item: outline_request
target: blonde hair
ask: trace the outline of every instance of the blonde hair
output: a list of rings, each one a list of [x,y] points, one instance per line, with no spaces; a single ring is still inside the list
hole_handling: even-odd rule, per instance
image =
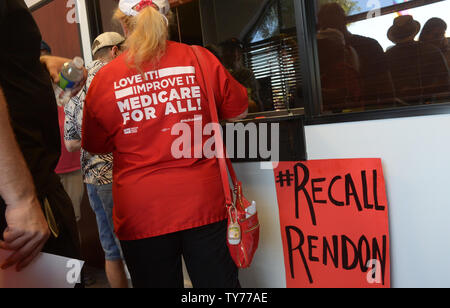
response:
[[[168,38],[168,30],[167,19],[153,7],[149,6],[141,10],[138,15],[134,17],[125,15],[120,9],[117,9],[113,17],[124,25],[129,32],[129,34],[124,44],[128,52],[128,61],[131,66],[137,68],[142,74],[142,65],[149,62],[156,65],[166,51],[166,42]]]

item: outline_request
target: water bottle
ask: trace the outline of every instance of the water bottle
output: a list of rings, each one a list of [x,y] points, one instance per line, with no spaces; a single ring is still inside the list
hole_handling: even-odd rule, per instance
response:
[[[79,83],[83,80],[84,74],[84,63],[83,59],[79,57],[75,57],[71,62],[66,62],[63,66],[60,75],[60,79],[59,84],[55,84],[54,87],[57,102],[59,106],[64,106],[70,99],[72,90],[77,87]],[[64,94],[61,93],[64,92]]]
[[[252,201],[251,205],[245,209],[246,215],[246,219],[250,218],[251,217],[257,213],[256,204],[256,202],[254,201]]]

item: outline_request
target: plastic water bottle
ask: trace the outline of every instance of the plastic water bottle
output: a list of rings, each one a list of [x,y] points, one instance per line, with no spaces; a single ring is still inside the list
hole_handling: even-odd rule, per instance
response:
[[[68,103],[71,97],[71,93],[73,89],[77,87],[79,83],[83,80],[84,74],[84,63],[83,59],[79,57],[75,57],[71,62],[66,62],[63,66],[60,75],[60,79],[59,84],[55,85],[54,86],[55,93],[58,105],[63,106]],[[64,92],[64,94],[61,93]]]
[[[252,204],[248,207],[245,209],[246,213],[246,219],[250,218],[251,217],[257,213],[256,204],[256,202],[254,201],[252,201]]]

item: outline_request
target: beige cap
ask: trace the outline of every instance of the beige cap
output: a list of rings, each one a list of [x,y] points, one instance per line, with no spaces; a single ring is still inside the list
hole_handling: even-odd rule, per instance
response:
[[[124,42],[125,38],[121,35],[119,33],[113,32],[105,32],[97,37],[94,41],[92,47],[92,53],[94,56],[99,49],[106,47],[110,47],[118,45]]]

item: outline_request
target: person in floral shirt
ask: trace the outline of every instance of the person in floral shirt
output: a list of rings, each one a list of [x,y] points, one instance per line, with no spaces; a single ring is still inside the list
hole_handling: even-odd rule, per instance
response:
[[[101,155],[93,155],[82,149],[81,150],[81,163],[84,182],[86,185],[91,206],[96,215],[101,245],[105,253],[105,268],[109,283],[114,288],[125,288],[128,286],[120,244],[114,233],[114,227],[112,219],[113,200],[112,195],[112,182],[113,154]],[[97,73],[107,64],[115,58],[121,53],[121,45],[125,40],[120,34],[112,32],[108,32],[101,35],[94,41],[92,49],[93,49],[94,62],[87,67],[88,71],[88,78],[85,86],[82,91],[65,106],[65,126],[64,137],[66,146],[69,151],[78,151],[81,147],[81,130],[84,101],[91,83]]]

